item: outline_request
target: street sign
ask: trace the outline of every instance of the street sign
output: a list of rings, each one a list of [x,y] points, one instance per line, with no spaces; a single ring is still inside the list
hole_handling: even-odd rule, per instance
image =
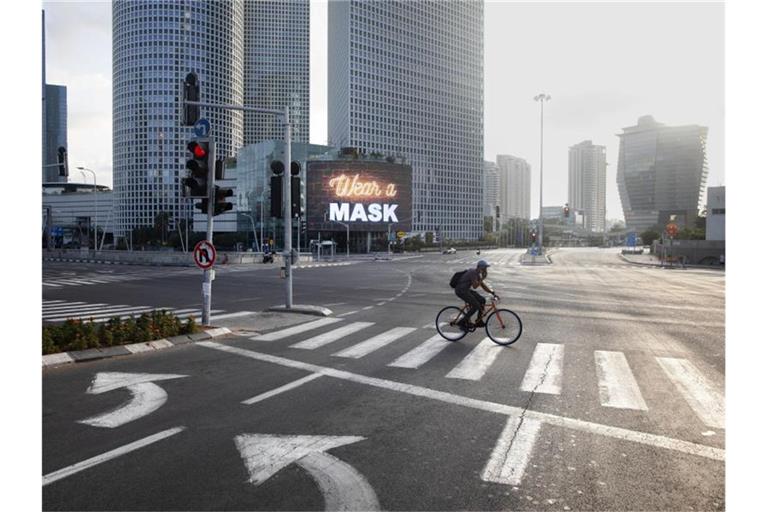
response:
[[[398,239],[401,239],[405,237],[406,235],[407,234],[403,231],[398,231],[397,234]]]
[[[195,263],[200,269],[205,270],[210,269],[214,264],[216,257],[216,251],[213,245],[205,239],[196,244],[193,250],[193,256]]]
[[[627,234],[626,245],[629,247],[635,247],[637,242],[636,237],[636,232],[632,232]]]
[[[203,118],[197,121],[194,125],[193,130],[195,136],[200,137],[208,137],[210,130],[210,123],[207,119]]]

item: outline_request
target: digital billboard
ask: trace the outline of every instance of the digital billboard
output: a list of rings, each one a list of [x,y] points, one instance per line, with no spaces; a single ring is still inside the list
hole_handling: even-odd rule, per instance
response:
[[[307,223],[310,230],[337,231],[347,229],[338,222],[349,225],[350,231],[387,231],[389,226],[392,231],[410,231],[412,218],[412,171],[410,166],[392,163],[351,160],[340,161],[311,161],[307,163],[306,184]]]

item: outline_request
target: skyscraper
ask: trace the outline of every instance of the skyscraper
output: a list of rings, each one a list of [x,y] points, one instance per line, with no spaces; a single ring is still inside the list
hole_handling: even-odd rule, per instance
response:
[[[186,144],[192,134],[191,128],[181,125],[181,85],[188,72],[193,71],[199,76],[201,101],[225,104],[243,104],[243,66],[244,6],[242,0],[222,2],[160,2],[145,0],[114,0],[113,5],[113,171],[115,206],[115,231],[118,236],[124,236],[135,226],[153,226],[157,214],[168,212],[172,224],[191,217],[190,201],[181,197],[179,178],[185,174]],[[201,107],[201,116],[209,119],[217,145],[217,157],[232,156],[243,143],[243,112]]]
[[[309,109],[309,17],[310,11],[309,0],[245,0],[244,61],[245,85],[244,96],[246,105],[272,109],[283,109],[287,103],[291,105],[292,137],[296,142],[309,143],[310,114]],[[280,119],[273,115],[244,112],[244,144],[252,144],[267,140],[283,140],[284,128]]]
[[[58,167],[54,166],[58,161],[58,147],[67,147],[67,90],[65,86],[46,84],[45,27],[45,14],[43,10],[42,15],[42,183],[67,182],[67,176],[60,176]]]
[[[45,84],[45,102],[44,146],[43,165],[57,164],[59,146],[67,148],[67,88],[64,86]],[[62,182],[67,182],[67,177],[59,176],[58,166],[43,167],[43,182],[49,183]]]
[[[483,139],[483,34],[484,6],[480,1],[373,1],[351,0],[329,2],[328,132],[331,145],[358,147],[368,151],[405,157],[413,168],[413,231],[431,231],[439,227],[444,237],[460,239],[478,239],[482,234]]]
[[[490,216],[494,218],[494,230],[495,228],[496,210],[497,206],[500,207],[499,197],[500,183],[500,175],[498,165],[494,162],[485,161],[484,166],[483,206],[483,216]]]
[[[509,155],[497,155],[497,164],[499,168],[500,180],[499,198],[502,224],[513,218],[530,220],[531,172],[530,164],[525,159]]]
[[[652,116],[642,116],[636,126],[624,128],[620,138],[619,156],[617,170],[617,181],[627,228],[636,231],[662,226],[674,216],[680,228],[694,227],[701,203],[707,176],[706,144],[707,128],[695,125],[672,127],[656,122]]]
[[[583,212],[584,228],[591,232],[605,232],[606,158],[605,147],[592,144],[591,140],[586,140],[569,148],[569,177],[568,200],[570,210],[574,212]]]

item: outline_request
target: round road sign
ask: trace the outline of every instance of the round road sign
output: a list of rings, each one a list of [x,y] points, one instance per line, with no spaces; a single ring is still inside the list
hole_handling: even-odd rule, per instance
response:
[[[205,239],[196,244],[193,250],[193,256],[195,264],[201,269],[206,270],[213,267],[216,257],[216,251],[213,245]]]
[[[404,238],[406,235],[407,234],[403,231],[398,231],[397,233],[397,237],[400,239]]]
[[[666,225],[666,230],[667,234],[671,237],[675,237],[677,235],[678,231],[678,227],[675,223],[670,223]]]

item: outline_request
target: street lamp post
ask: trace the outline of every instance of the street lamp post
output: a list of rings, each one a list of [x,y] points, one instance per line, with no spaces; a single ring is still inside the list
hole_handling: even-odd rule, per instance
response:
[[[540,207],[537,242],[538,248],[537,255],[542,255],[543,231],[543,122],[544,102],[550,100],[552,96],[542,93],[541,93],[534,97],[534,101],[539,101],[541,109],[540,134]]]
[[[77,167],[78,170],[92,172],[94,179],[94,186],[93,190],[94,198],[94,234],[94,253],[98,250],[97,240],[97,220],[98,210],[96,196],[96,186],[97,188],[96,179],[96,175],[94,171],[85,167],[79,166],[81,167]]]

